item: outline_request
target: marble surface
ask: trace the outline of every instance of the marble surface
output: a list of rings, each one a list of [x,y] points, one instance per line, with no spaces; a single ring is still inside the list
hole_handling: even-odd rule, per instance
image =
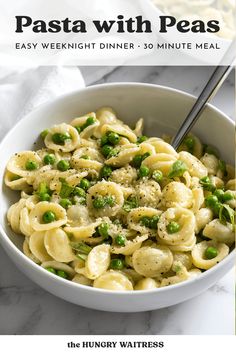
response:
[[[10,260],[2,249],[0,249],[0,334],[121,334],[162,334],[168,335],[183,334],[222,335],[234,333],[234,273],[233,269],[215,285],[203,294],[182,304],[159,310],[142,313],[127,314],[102,312],[83,308],[66,302],[46,292],[23,275]],[[128,81],[151,83],[165,85],[181,89],[190,93],[197,95],[213,69],[205,67],[196,67],[192,68],[176,67],[82,67],[81,70],[87,85],[109,82]],[[233,119],[234,115],[234,76],[232,72],[230,76],[214,99],[213,103]]]

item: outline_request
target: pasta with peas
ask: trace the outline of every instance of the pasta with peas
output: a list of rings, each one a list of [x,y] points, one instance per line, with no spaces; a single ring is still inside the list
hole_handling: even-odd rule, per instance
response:
[[[37,151],[22,151],[12,156],[7,164],[4,178],[6,186],[20,194],[19,201],[9,207],[7,218],[10,226],[14,232],[24,237],[23,250],[24,254],[37,264],[52,274],[81,285],[117,291],[134,291],[149,290],[174,284],[192,279],[215,265],[228,255],[234,242],[236,196],[235,191],[235,179],[232,167],[219,158],[219,154],[213,146],[204,145],[194,134],[189,134],[177,151],[163,138],[143,136],[143,119],[139,120],[133,130],[119,119],[112,108],[105,107],[98,110],[73,119],[70,123],[61,123],[45,130],[39,135],[44,145]]]

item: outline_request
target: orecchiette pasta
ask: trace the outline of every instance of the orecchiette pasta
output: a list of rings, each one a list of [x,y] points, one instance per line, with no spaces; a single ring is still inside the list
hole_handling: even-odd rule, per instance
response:
[[[24,207],[26,202],[25,199],[22,198],[16,203],[11,206],[8,211],[7,216],[8,221],[11,226],[12,230],[16,233],[22,234],[21,233],[20,224],[21,216],[21,212]],[[28,236],[27,234],[26,236]]]
[[[76,148],[80,141],[80,138],[78,133],[76,129],[71,125],[69,125],[64,123],[62,124],[53,126],[50,130],[46,136],[45,140],[45,144],[48,149],[56,151],[66,152],[70,152],[76,149]],[[68,138],[64,140],[64,144],[62,144],[59,140],[59,144],[55,141],[57,140],[52,138],[57,134],[63,135]]]
[[[207,169],[200,160],[199,160],[193,155],[188,152],[184,151],[183,151],[179,153],[179,159],[185,163],[187,165],[188,169],[189,172],[191,176],[196,176],[194,177],[202,178],[208,175],[208,173]]]
[[[102,221],[98,220],[97,221],[88,225],[84,226],[66,226],[64,229],[67,233],[72,234],[76,240],[83,240],[92,237],[95,232],[96,227],[98,227],[101,222]]]
[[[206,153],[201,159],[201,161],[206,168],[207,168],[208,174],[212,175],[216,175],[218,170],[218,161],[217,157],[212,154],[210,154]]]
[[[30,186],[27,183],[26,178],[21,177],[14,174],[7,170],[5,174],[4,181],[7,186],[13,190],[30,190]]]
[[[110,262],[110,246],[105,244],[103,244],[95,247],[91,250],[89,254],[85,263],[85,273],[87,278],[91,279],[95,279],[99,277],[101,275],[109,268]]]
[[[75,151],[72,157],[71,162],[72,167],[76,168],[77,169],[89,169],[98,170],[98,171],[102,168],[103,164],[103,159],[100,153],[95,148],[87,147],[81,147],[81,148]],[[84,156],[89,157],[85,159]]]
[[[161,190],[160,185],[155,181],[145,180],[141,182],[136,184],[136,193],[138,200],[138,204],[143,207],[148,206],[148,207],[157,208],[160,202],[161,198]]]
[[[157,154],[163,153],[165,154],[172,155],[177,158],[178,156],[177,152],[175,150],[171,145],[167,143],[163,140],[158,138],[151,138],[147,140],[147,143],[151,144],[154,147]]]
[[[53,259],[48,253],[46,248],[45,247],[44,239],[45,237],[45,232],[41,231],[36,231],[30,236],[29,241],[29,246],[30,250],[35,257],[41,261],[39,262],[45,262]]]
[[[158,246],[154,247],[143,247],[135,251],[133,255],[133,264],[135,271],[146,277],[156,277],[162,273],[167,272],[171,267],[173,260],[173,256],[171,252],[168,247],[164,246]]]
[[[41,262],[38,258],[34,256],[29,247],[29,241],[28,237],[25,237],[25,239],[23,243],[23,253],[30,259],[37,264],[40,264]]]
[[[214,266],[226,256],[234,242],[236,195],[233,168],[215,155],[213,147],[208,147],[192,134],[188,135],[177,152],[169,143],[172,137],[159,138],[142,136],[144,120],[140,119],[133,130],[119,119],[112,108],[104,107],[98,110],[73,119],[70,123],[61,123],[43,131],[41,136],[46,146],[36,151],[22,151],[11,157],[6,167],[5,176],[5,183],[10,189],[21,192],[19,200],[8,208],[7,219],[12,231],[24,236],[23,253],[34,262],[52,274],[81,285],[116,291],[137,291],[154,289],[171,285],[197,277],[201,272]]]
[[[129,228],[137,231],[141,233],[148,233],[152,231],[153,230],[155,236],[156,231],[150,228],[150,225],[146,224],[145,222],[146,218],[151,218],[155,216],[159,219],[161,212],[153,208],[145,207],[141,207],[131,210],[127,218],[127,221]]]
[[[80,135],[81,139],[88,139],[92,136],[94,132],[100,124],[98,120],[96,118],[96,114],[93,112],[91,112],[82,117],[76,118],[70,123],[73,127],[80,128],[81,132]],[[87,124],[88,119],[91,119],[92,117],[92,124]]]
[[[195,220],[194,215],[190,210],[180,207],[170,208],[161,215],[158,224],[158,236],[162,242],[168,245],[177,245],[186,243],[190,239],[194,236]],[[175,232],[171,232],[168,228],[171,222],[177,222],[179,226],[178,230]]]
[[[121,209],[124,202],[124,198],[121,187],[115,183],[113,182],[109,182],[103,181],[96,184],[89,189],[87,196],[87,204],[90,210],[94,212],[95,215],[100,216],[115,216],[120,209]],[[95,204],[95,201],[100,199],[98,198],[110,198],[112,202],[111,203],[107,203],[103,208],[97,208]]]
[[[162,202],[166,208],[169,208],[179,206],[185,208],[189,208],[192,206],[193,202],[193,192],[182,183],[178,182],[169,182],[171,183],[167,184],[163,190],[162,195]]]
[[[233,226],[229,223],[227,221],[224,225],[218,220],[220,219],[215,219],[211,221],[205,226],[205,227],[203,231],[203,235],[215,241],[219,242],[224,243],[230,246],[234,243],[235,239],[235,234]]]
[[[146,278],[139,280],[135,286],[134,290],[149,290],[157,288],[158,286],[157,282],[155,280],[151,278]]]
[[[131,162],[135,155],[139,152],[139,148],[134,144],[126,144],[121,146],[120,146],[116,153],[116,150],[115,152],[115,156],[108,158],[109,159],[105,162],[109,165],[117,167],[121,167]]]
[[[132,283],[126,275],[120,272],[116,271],[110,270],[100,276],[99,278],[95,279],[93,286],[97,288],[100,288],[109,290],[124,291],[133,290],[133,286]]]
[[[46,231],[44,239],[44,244],[47,251],[51,256],[53,259],[59,262],[63,262],[67,263],[73,261],[75,257],[75,256],[70,245],[69,240],[67,235],[62,229],[58,228],[54,229],[53,229]]]
[[[143,161],[143,165],[147,166],[151,171],[158,170],[159,170],[165,175],[163,176],[167,176],[170,171],[173,164],[176,160],[176,157],[171,154],[163,153],[157,153],[148,157]]]
[[[29,216],[29,211],[27,207],[23,207],[23,209],[21,209],[20,216],[20,230],[23,235],[30,237],[34,231],[30,223]]]
[[[73,282],[84,285],[89,286],[93,285],[92,284],[92,280],[90,279],[89,279],[81,274],[77,274],[73,277],[72,282]]]
[[[29,215],[30,223],[32,227],[35,231],[44,231],[57,228],[67,223],[67,218],[65,209],[58,204],[56,203],[45,202],[41,202],[35,205],[35,206],[31,211]],[[55,220],[52,220],[54,221],[48,223],[43,220],[43,215],[48,212],[52,212],[55,216]]]
[[[132,241],[128,240],[127,241],[125,245],[120,247],[116,246],[115,245],[112,249],[112,252],[115,254],[122,254],[126,256],[132,255],[135,251],[141,247],[143,241],[147,240],[148,239],[148,235],[141,235],[143,236],[138,236],[134,239]]]
[[[30,151],[23,151],[12,156],[9,161],[7,165],[7,172],[9,172],[15,176],[20,177],[29,177],[33,174],[35,174],[35,170],[38,169],[41,165],[41,160],[39,156],[36,152]],[[31,162],[31,164],[33,163],[36,168],[32,170],[32,169],[27,168],[27,162]]]
[[[126,137],[130,142],[135,143],[137,139],[137,137],[133,131],[126,125],[122,124],[124,125],[118,124],[120,125],[111,124],[113,125],[104,124],[101,129],[101,133],[105,135],[108,132],[114,132],[121,136]]]
[[[218,263],[229,254],[229,248],[226,244],[222,243],[218,243],[214,241],[202,241],[194,246],[192,253],[193,264],[197,267],[201,269],[208,269],[212,267]],[[208,247],[213,247],[217,250],[217,254],[214,258],[210,259],[207,259],[205,254]]]
[[[196,223],[195,228],[195,232],[198,234],[206,225],[210,223],[213,218],[213,211],[209,208],[200,208],[195,214],[195,221]]]

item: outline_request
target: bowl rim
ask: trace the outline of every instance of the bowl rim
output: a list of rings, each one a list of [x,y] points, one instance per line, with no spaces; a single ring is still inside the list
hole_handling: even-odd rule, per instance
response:
[[[209,276],[234,258],[236,253],[234,248],[223,260],[213,267],[203,272],[198,276],[194,278],[178,283],[171,285],[165,287],[145,290],[125,291],[126,290],[117,291],[92,287],[67,280],[56,276],[34,262],[23,253],[11,240],[3,228],[2,223],[0,223],[0,243],[5,243],[6,247],[25,263],[32,267],[38,273],[44,274],[50,280],[62,285],[66,285],[74,289],[80,289],[108,295],[131,296],[141,296],[141,295],[171,291],[171,289],[183,288],[199,281]],[[46,108],[56,104],[61,101],[63,101],[72,96],[80,94],[81,92],[103,90],[109,87],[119,88],[126,87],[134,87],[148,89],[159,90],[184,96],[190,100],[196,100],[197,97],[182,90],[181,90],[166,86],[153,84],[138,82],[117,82],[113,83],[103,83],[81,88],[56,97],[40,105],[27,114],[27,115],[20,120],[9,130],[0,143],[0,152],[2,147],[2,146],[14,130],[16,130],[21,123],[30,119],[31,114],[35,114]],[[216,107],[209,103],[205,106],[212,111],[222,116],[230,125],[234,126],[234,123],[226,114]],[[0,215],[2,210],[1,205],[0,206]],[[33,279],[36,283],[38,282],[34,279]]]

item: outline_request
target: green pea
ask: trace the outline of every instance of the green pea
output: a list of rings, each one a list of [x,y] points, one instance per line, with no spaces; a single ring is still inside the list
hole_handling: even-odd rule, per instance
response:
[[[76,196],[84,198],[86,197],[86,193],[85,190],[80,187],[75,187],[73,191],[73,194]]]
[[[80,126],[76,126],[75,128],[80,135],[81,129],[81,127]]]
[[[104,198],[105,204],[107,204],[112,207],[115,203],[115,200],[113,196],[105,196]]]
[[[109,236],[109,224],[105,223],[103,223],[98,226],[98,231],[99,235],[103,237],[104,238],[108,238]]]
[[[158,215],[155,215],[151,218],[150,219],[149,227],[152,229],[156,229],[155,230],[157,229],[157,225],[159,220],[159,216]]]
[[[143,216],[140,220],[140,222],[143,226],[148,227],[149,227],[150,223],[150,218],[147,216]]]
[[[96,197],[93,201],[93,207],[96,209],[101,209],[105,207],[106,203],[106,202],[103,197]]]
[[[68,279],[68,273],[66,273],[66,272],[62,270],[58,270],[57,272],[57,276],[62,277],[60,278]]]
[[[139,170],[138,175],[140,178],[146,177],[148,176],[150,172],[149,168],[145,166],[141,166]]]
[[[113,170],[112,169],[110,166],[103,166],[103,168],[102,168],[100,173],[101,177],[102,178],[106,178],[110,177],[110,174],[111,176]]]
[[[140,223],[146,227],[150,228],[151,229],[157,229],[157,224],[159,220],[159,216],[155,215],[152,217],[144,216],[140,219]]]
[[[200,184],[202,185],[203,189],[209,191],[214,192],[216,188],[212,183],[209,177],[207,176],[204,177],[200,179]]]
[[[50,211],[46,211],[43,215],[42,218],[44,223],[50,223],[56,220],[56,216],[55,213],[49,210]]]
[[[205,203],[207,207],[213,208],[218,201],[218,200],[217,196],[213,195],[210,195],[205,198]]]
[[[65,209],[67,209],[72,206],[72,204],[70,200],[66,198],[62,199],[61,199],[59,204]]]
[[[105,157],[109,157],[107,156],[111,155],[112,151],[113,151],[113,147],[111,145],[107,145],[107,144],[101,147],[103,148],[101,149],[102,153],[104,156]]]
[[[217,248],[213,247],[208,247],[205,251],[205,256],[207,259],[211,259],[215,258],[218,254],[218,252]]]
[[[56,159],[54,154],[48,154],[44,156],[43,160],[44,164],[49,165],[53,165],[55,163]]]
[[[63,133],[56,133],[52,135],[52,139],[53,143],[57,144],[58,145],[64,145],[66,140],[70,140],[71,138],[70,134],[66,132],[67,133],[61,134]]]
[[[142,160],[142,155],[136,155],[133,159],[131,163],[132,166],[136,168],[139,168],[141,166]]]
[[[216,204],[212,205],[212,209],[215,216],[218,217],[219,213],[221,209],[222,205],[220,202],[216,202],[214,203]]]
[[[218,200],[222,201],[224,194],[225,194],[223,190],[221,189],[217,189],[214,191],[214,195],[218,198]]]
[[[139,144],[147,140],[149,138],[146,136],[141,136],[137,138],[137,143]]]
[[[212,182],[211,181],[209,177],[207,176],[204,177],[200,179],[200,183],[204,184],[208,184]]]
[[[107,144],[108,144],[108,139],[107,135],[103,135],[101,138],[100,145],[103,146]]]
[[[126,242],[126,238],[125,236],[120,234],[121,235],[117,235],[115,239],[115,243],[120,246],[124,246]]]
[[[51,196],[47,193],[40,193],[39,196],[39,200],[42,201],[50,201],[51,200]]]
[[[57,169],[61,171],[66,171],[70,168],[70,164],[69,161],[65,160],[60,160],[57,164]]]
[[[56,274],[56,270],[55,269],[51,267],[44,268],[46,269],[46,270],[54,274]]]
[[[110,268],[113,269],[117,270],[121,270],[123,269],[125,265],[124,266],[124,261],[122,259],[118,259],[118,258],[116,259],[112,259],[110,263]]]
[[[184,161],[178,160],[174,162],[168,175],[169,178],[179,177],[183,176],[184,172],[187,171],[187,167],[185,163],[183,162]]]
[[[155,181],[159,183],[160,182],[162,181],[163,177],[163,173],[159,170],[155,170],[152,175],[152,177]]]
[[[93,117],[88,117],[85,124],[86,126],[87,127],[94,124],[96,121],[97,120]]]
[[[234,197],[230,192],[225,192],[222,198],[223,203],[224,202],[229,201],[235,198]]]
[[[28,160],[25,165],[26,170],[31,171],[36,170],[38,168],[38,164],[34,161],[30,160]]]
[[[82,155],[80,158],[82,159],[89,160],[91,158],[87,155]]]
[[[89,180],[85,178],[83,178],[80,182],[79,187],[86,191],[87,190],[90,188],[91,184]]]
[[[48,134],[50,132],[48,131],[50,130],[47,129],[43,130],[40,134],[41,138],[44,140]]]
[[[109,143],[114,146],[115,145],[117,145],[120,141],[120,137],[117,133],[113,132],[111,132],[107,135],[108,141]]]
[[[185,138],[183,142],[186,146],[189,152],[192,153],[194,148],[195,142],[195,141],[192,137],[189,137]]]
[[[180,225],[176,222],[175,221],[171,221],[167,226],[166,228],[168,233],[171,234],[177,233],[180,229]]]

